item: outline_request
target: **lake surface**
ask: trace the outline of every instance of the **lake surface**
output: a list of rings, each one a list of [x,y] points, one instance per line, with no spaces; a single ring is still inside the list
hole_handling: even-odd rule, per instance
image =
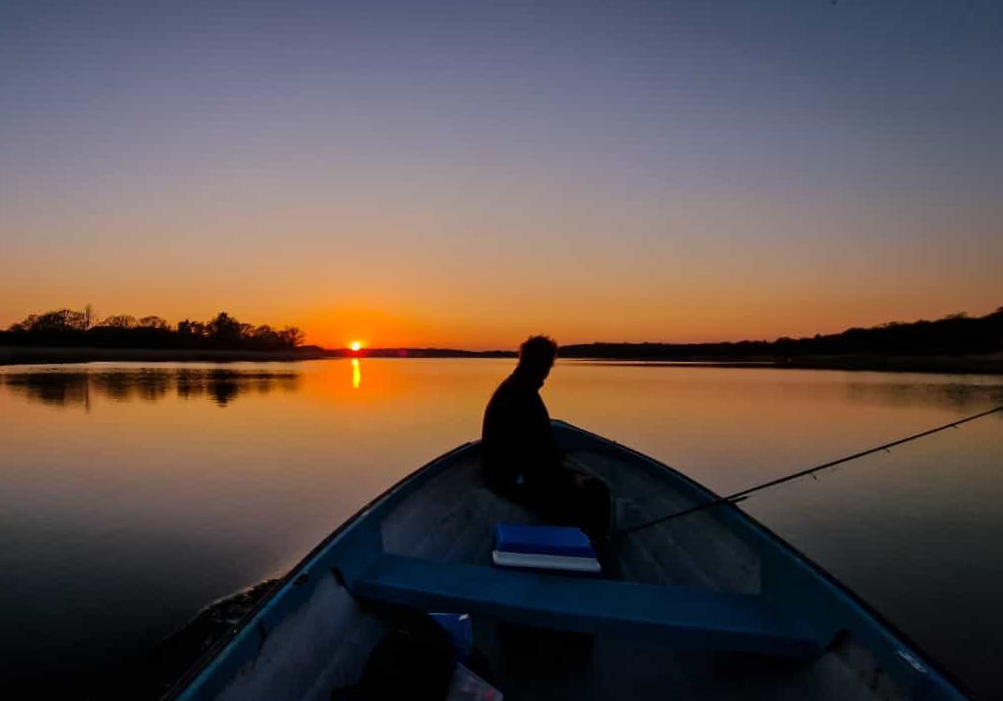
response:
[[[453,446],[478,437],[484,404],[514,363],[510,360],[344,360],[290,364],[104,364],[0,368],[0,688],[42,698],[57,687],[78,689],[130,659],[179,627],[214,600],[288,570],[328,533],[390,484]],[[744,508],[856,591],[982,698],[1003,698],[997,667],[1003,647],[1003,419],[998,414],[748,499]],[[632,365],[560,361],[542,393],[553,415],[645,452],[723,494],[1002,404],[1003,379],[995,377]]]

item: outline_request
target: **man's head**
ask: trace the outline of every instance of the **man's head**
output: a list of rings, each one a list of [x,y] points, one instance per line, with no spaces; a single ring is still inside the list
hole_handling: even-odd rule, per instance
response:
[[[529,338],[520,347],[518,371],[541,387],[555,362],[558,347],[555,341],[547,336],[537,335]]]

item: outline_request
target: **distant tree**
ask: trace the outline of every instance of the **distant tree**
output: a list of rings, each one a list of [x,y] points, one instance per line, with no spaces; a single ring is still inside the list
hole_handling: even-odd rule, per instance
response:
[[[39,333],[64,333],[74,331],[86,331],[86,318],[83,312],[66,309],[47,312],[35,318],[29,331]]]
[[[132,315],[113,315],[102,321],[100,325],[106,327],[118,329],[131,329],[137,327],[137,320]]]
[[[11,325],[8,330],[17,333],[26,333],[32,330],[38,318],[34,313],[24,319]]]
[[[196,321],[186,319],[178,323],[177,330],[178,334],[185,337],[204,338],[207,334],[206,324]]]
[[[295,348],[303,344],[305,336],[303,332],[299,329],[295,327],[286,327],[279,331],[278,333],[283,345],[290,348]]]
[[[94,318],[95,318],[93,306],[89,302],[85,307],[84,311],[85,323],[85,330],[88,330],[94,326]]]
[[[163,330],[168,330],[170,327],[166,321],[160,317],[155,315],[140,318],[137,325],[141,328]]]
[[[774,344],[774,350],[777,354],[786,356],[792,353],[796,347],[797,343],[793,338],[784,336],[777,339]]]
[[[277,348],[281,346],[283,342],[278,333],[268,325],[263,325],[253,328],[250,334],[249,340],[252,346],[259,349],[268,349]]]
[[[241,325],[239,321],[229,315],[225,312],[221,312],[207,324],[208,335],[213,340],[215,344],[222,346],[238,346],[241,336]]]

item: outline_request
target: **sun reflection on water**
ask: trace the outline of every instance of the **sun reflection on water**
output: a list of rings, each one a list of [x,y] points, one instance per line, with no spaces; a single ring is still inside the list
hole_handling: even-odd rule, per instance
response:
[[[351,358],[352,374],[352,383],[353,389],[359,389],[361,382],[361,376],[360,363],[358,358]]]

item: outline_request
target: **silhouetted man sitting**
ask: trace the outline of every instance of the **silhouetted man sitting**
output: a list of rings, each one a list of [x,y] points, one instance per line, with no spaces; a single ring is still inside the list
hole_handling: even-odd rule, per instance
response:
[[[608,487],[596,477],[570,469],[553,439],[548,411],[539,393],[553,365],[558,345],[547,336],[533,336],[521,345],[518,367],[496,390],[486,408],[482,432],[483,463],[488,484],[496,492],[535,511],[551,522],[580,527],[594,542],[602,542],[609,536],[611,507]]]

